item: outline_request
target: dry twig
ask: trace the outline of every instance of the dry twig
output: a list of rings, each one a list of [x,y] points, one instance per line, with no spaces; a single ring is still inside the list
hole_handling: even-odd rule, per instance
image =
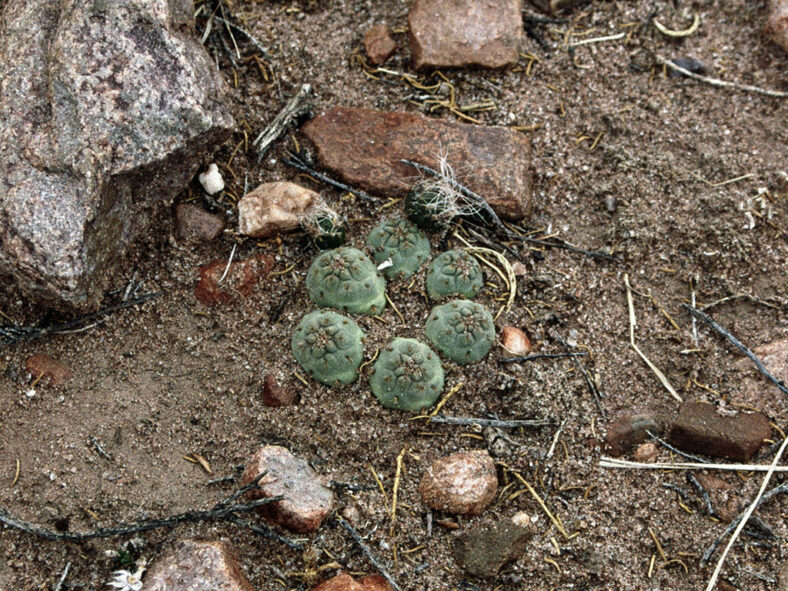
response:
[[[788,97],[788,92],[765,89],[749,85],[725,81],[697,74],[683,68],[666,59],[658,55],[655,57],[658,62],[688,77],[708,84],[716,87],[731,88],[743,91],[756,93],[777,98],[784,98]]]
[[[258,136],[252,143],[253,146],[258,146],[258,153],[257,162],[261,161],[272,144],[287,131],[288,128],[297,120],[310,112],[310,105],[308,99],[312,91],[311,85],[307,84],[303,84],[299,90],[290,100],[277,115],[270,125],[262,132]]]

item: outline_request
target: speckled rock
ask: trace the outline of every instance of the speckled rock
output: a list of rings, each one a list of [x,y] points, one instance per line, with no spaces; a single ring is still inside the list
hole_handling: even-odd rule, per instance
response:
[[[523,554],[534,532],[528,516],[524,513],[517,513],[510,519],[505,519],[492,524],[480,524],[472,527],[455,539],[452,547],[455,559],[465,572],[472,576],[483,578],[493,577],[504,564],[516,559]]]
[[[775,378],[788,385],[788,339],[782,339],[762,345],[754,349],[754,353],[760,358],[766,368]],[[771,396],[773,392],[777,392],[774,385],[758,372],[754,365],[749,359],[743,358],[737,364],[742,370],[750,373],[742,381],[741,390],[752,400],[758,400],[762,395]]]
[[[769,15],[766,26],[766,30],[770,35],[774,41],[788,52],[788,0],[771,0],[769,11]]]
[[[189,203],[181,203],[176,206],[175,214],[176,220],[176,235],[177,239],[185,242],[194,241],[201,241],[206,242],[211,241],[218,237],[223,231],[225,227],[224,221],[219,215],[213,214],[196,205]]]
[[[336,107],[322,113],[303,126],[302,131],[315,145],[320,163],[351,185],[387,197],[405,197],[411,187],[409,180],[418,175],[414,168],[402,163],[400,159],[407,159],[438,169],[439,146],[447,148],[448,163],[452,165],[459,181],[485,198],[501,218],[518,221],[530,213],[532,198],[531,149],[529,140],[522,134],[504,127],[471,125],[404,112],[383,112],[360,108]]]
[[[366,55],[370,64],[377,66],[382,64],[394,54],[397,49],[397,45],[395,41],[392,37],[388,27],[384,25],[376,25],[369,29],[366,33],[363,40]]]
[[[273,445],[263,447],[250,459],[242,478],[242,485],[248,484],[261,473],[267,472],[260,481],[260,488],[249,493],[250,498],[255,499],[284,495],[283,500],[258,507],[260,514],[270,521],[297,533],[308,533],[316,531],[331,511],[333,502],[333,492],[322,484],[319,477],[306,461],[296,457],[284,447]]]
[[[144,591],[254,591],[252,586],[244,576],[228,543],[221,541],[180,540],[173,547],[157,558],[143,579]]]
[[[207,155],[227,137],[235,124],[222,107],[225,89],[221,76],[193,32],[193,3],[180,0],[121,0],[106,2],[29,0],[4,3],[0,20],[0,165],[0,274],[12,275],[29,297],[63,309],[87,309],[97,307],[110,279],[123,282],[113,271],[132,241],[147,229],[152,203],[173,198],[191,179]]]
[[[250,295],[261,278],[268,274],[273,267],[274,261],[270,255],[263,254],[244,260],[232,262],[223,281],[219,282],[226,270],[228,261],[224,259],[216,260],[199,268],[199,279],[194,290],[196,298],[205,305],[213,306],[223,304],[237,303]]]
[[[517,62],[523,35],[522,0],[415,0],[408,15],[409,35],[413,64],[415,70],[448,67],[481,66],[491,68],[500,68]]]
[[[25,369],[28,374],[41,385],[48,384],[55,387],[63,385],[69,381],[73,374],[70,368],[45,354],[37,354],[28,358],[25,362]]]
[[[446,457],[437,459],[427,470],[421,481],[419,488],[424,503],[434,509],[456,514],[478,515],[491,503],[497,490],[498,482],[493,459],[486,450],[477,450],[469,452],[459,452]]]
[[[679,448],[687,452],[700,453],[714,457],[722,457],[734,460],[750,460],[771,434],[771,428],[767,417],[760,413],[740,413],[734,416],[721,416],[714,405],[700,402],[685,402],[681,407],[678,415],[670,427],[668,434],[668,440]]]
[[[639,445],[635,450],[633,456],[635,461],[640,462],[653,462],[656,458],[658,454],[658,449],[656,444],[652,442],[647,442]]]
[[[239,233],[257,238],[263,238],[270,237],[283,232],[288,232],[299,228],[302,219],[319,198],[317,193],[291,182],[283,181],[262,184],[243,197],[238,203]]]

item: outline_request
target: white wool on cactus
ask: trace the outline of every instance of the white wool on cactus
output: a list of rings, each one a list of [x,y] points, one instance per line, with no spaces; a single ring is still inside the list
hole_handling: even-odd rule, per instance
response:
[[[198,180],[206,192],[210,195],[212,195],[224,189],[225,185],[222,177],[217,165],[215,163],[211,163],[208,168],[208,170],[204,173],[199,174]]]

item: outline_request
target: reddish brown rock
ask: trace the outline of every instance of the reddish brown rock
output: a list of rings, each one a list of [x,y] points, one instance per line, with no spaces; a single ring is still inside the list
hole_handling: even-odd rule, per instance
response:
[[[432,68],[477,66],[492,68],[501,68],[517,62],[523,34],[522,9],[522,0],[415,0],[408,15],[410,43],[414,69],[419,70]]]
[[[455,514],[478,515],[491,503],[496,493],[498,484],[494,461],[487,451],[478,450],[469,452],[460,452],[435,460],[427,470],[419,486],[423,502],[434,509]]]
[[[400,159],[407,159],[435,168],[439,167],[438,159],[441,148],[448,151],[447,158],[459,181],[485,198],[500,217],[509,220],[518,220],[529,214],[532,199],[531,152],[529,140],[522,134],[503,127],[479,126],[426,117],[414,113],[377,111],[358,108],[336,107],[322,113],[302,127],[302,131],[315,145],[319,162],[349,184],[375,194],[404,197],[413,184],[412,179],[419,174]]]
[[[34,380],[38,380],[39,384],[47,383],[52,386],[58,387],[64,385],[73,375],[71,369],[59,362],[44,354],[37,354],[28,358],[25,362],[25,369],[31,376]]]
[[[287,181],[280,181],[262,184],[243,197],[238,203],[239,233],[257,238],[267,238],[283,232],[292,231],[300,227],[301,221],[313,205],[317,203],[319,197],[318,193]]]
[[[513,355],[518,356],[528,355],[532,350],[532,346],[530,341],[524,332],[518,328],[511,326],[507,326],[502,329],[500,337],[501,345],[505,351]]]
[[[242,478],[242,485],[247,485],[260,474],[266,472],[259,483],[260,487],[256,490],[250,491],[249,496],[254,499],[283,495],[283,500],[261,506],[257,509],[263,517],[294,532],[307,533],[316,531],[331,511],[333,500],[333,492],[321,484],[318,476],[306,461],[296,457],[282,446],[268,445],[261,448],[252,458],[248,464]]]
[[[191,591],[200,590],[223,591],[253,591],[253,588],[241,571],[229,545],[222,541],[181,540],[176,543],[173,548],[158,557],[144,578],[144,591]]]
[[[658,449],[655,443],[651,442],[640,444],[636,449],[633,455],[635,460],[639,462],[653,462],[658,453]]]
[[[227,267],[227,260],[220,259],[199,268],[199,279],[195,287],[195,295],[199,301],[206,305],[212,306],[222,304],[229,304],[249,296],[261,278],[269,273],[274,263],[273,257],[267,254],[262,254],[245,260],[233,262],[223,281],[219,283]]]
[[[272,407],[278,407],[291,405],[295,402],[297,395],[292,389],[281,387],[273,375],[267,374],[264,379],[263,390],[263,402],[265,406]]]
[[[669,429],[668,438],[674,445],[685,451],[736,460],[749,460],[761,446],[766,438],[770,437],[771,431],[768,419],[761,413],[741,413],[732,417],[718,415],[715,406],[707,403],[691,402],[682,404],[678,415]]]
[[[370,575],[357,580],[345,573],[341,573],[315,587],[313,591],[391,591],[392,589],[388,582],[381,575]]]
[[[473,576],[484,578],[493,577],[503,565],[522,556],[534,532],[527,515],[518,512],[512,519],[505,519],[493,524],[480,524],[471,528],[455,539],[452,547],[455,559],[465,572]]]
[[[376,25],[367,31],[364,37],[364,44],[365,52],[370,63],[376,66],[382,64],[394,54],[397,49],[397,45],[391,35],[389,28],[384,25]]]
[[[766,30],[770,35],[774,41],[788,52],[788,0],[771,0],[770,5],[770,12],[766,26]]]
[[[186,241],[210,241],[216,239],[223,231],[226,225],[220,216],[208,212],[196,205],[188,203],[181,203],[176,206],[176,236],[179,240]]]
[[[666,421],[664,417],[656,413],[625,413],[616,417],[608,427],[606,439],[610,454],[616,456],[623,455],[648,439],[647,430],[656,435],[661,435],[665,429]]]

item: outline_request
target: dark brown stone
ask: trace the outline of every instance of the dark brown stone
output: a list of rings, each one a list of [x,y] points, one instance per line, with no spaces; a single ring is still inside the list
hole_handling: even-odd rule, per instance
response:
[[[227,267],[227,260],[217,260],[199,268],[199,279],[195,287],[195,295],[199,301],[206,305],[212,306],[222,304],[229,304],[249,296],[262,277],[268,274],[273,266],[274,260],[270,255],[262,254],[246,260],[233,262],[223,281],[219,283]]]
[[[222,541],[208,541],[182,540],[175,543],[174,547],[162,555],[158,557],[144,578],[144,591],[193,591],[198,590],[225,591],[253,591],[253,588],[241,571],[237,561],[229,545]]]
[[[295,402],[297,395],[292,389],[283,387],[279,385],[275,377],[271,374],[267,374],[264,379],[263,390],[263,402],[265,406],[272,407],[278,407],[291,405]]]
[[[321,484],[318,476],[306,461],[296,457],[282,446],[268,445],[261,448],[252,458],[248,464],[242,478],[242,485],[246,485],[253,481],[259,474],[265,473],[259,483],[259,488],[248,493],[251,499],[272,497],[282,495],[282,500],[261,506],[257,509],[263,517],[294,532],[307,533],[316,531],[330,512],[333,504],[333,492]]]
[[[453,553],[458,564],[470,575],[482,578],[489,578],[494,576],[503,565],[521,556],[533,534],[533,530],[530,524],[528,516],[523,513],[519,513],[510,520],[504,520],[491,524],[477,525],[471,528],[454,540],[453,547]]]
[[[376,66],[382,64],[394,54],[397,49],[397,45],[395,41],[392,37],[388,27],[384,25],[376,25],[367,31],[364,37],[364,44],[365,52],[370,63]]]
[[[619,456],[625,454],[648,439],[647,430],[658,436],[664,433],[666,421],[664,417],[656,413],[625,413],[616,417],[608,427],[606,440],[610,455]]]
[[[380,195],[404,197],[413,184],[410,180],[419,175],[416,170],[399,160],[408,159],[438,169],[440,149],[448,149],[447,158],[459,181],[485,198],[500,217],[509,220],[519,220],[530,213],[532,199],[531,152],[529,140],[522,134],[503,127],[487,127],[425,117],[419,114],[402,112],[383,112],[358,108],[335,107],[322,113],[302,127],[302,131],[315,145],[319,162],[351,185]]]
[[[668,438],[674,445],[685,451],[736,460],[749,460],[761,446],[766,438],[770,437],[771,431],[768,419],[761,413],[741,413],[732,417],[718,415],[715,405],[699,402],[691,402],[682,404],[679,414],[669,429]]]
[[[179,240],[188,241],[194,240],[207,242],[216,239],[223,231],[226,225],[220,216],[208,212],[196,205],[188,203],[181,203],[176,206],[176,236]]]
[[[28,358],[25,362],[25,371],[30,374],[33,379],[39,380],[39,384],[47,383],[52,386],[61,386],[71,379],[73,373],[68,367],[44,354],[37,354]]]
[[[517,62],[523,34],[522,0],[415,0],[408,15],[410,43],[414,69],[418,70],[432,68],[478,66],[490,68],[500,68]]]

